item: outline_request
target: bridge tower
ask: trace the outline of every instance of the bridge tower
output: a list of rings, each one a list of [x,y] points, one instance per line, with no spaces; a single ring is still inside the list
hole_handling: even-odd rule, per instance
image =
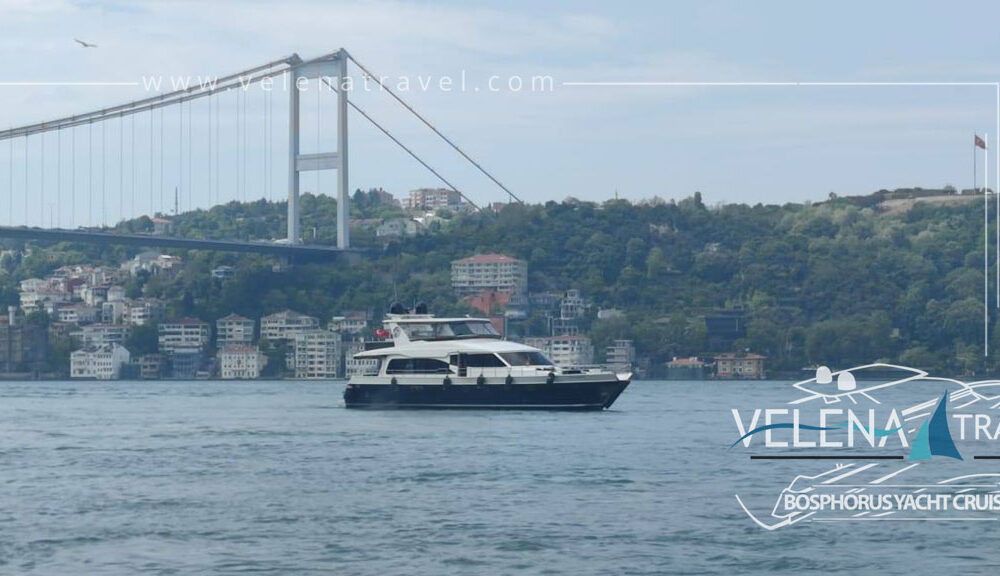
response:
[[[287,242],[294,244],[301,243],[301,218],[299,201],[301,172],[321,170],[336,170],[338,174],[337,183],[337,246],[341,249],[349,248],[349,211],[348,150],[348,96],[344,89],[344,80],[347,76],[348,54],[343,48],[334,53],[305,63],[296,55],[292,57],[289,82],[290,103],[289,108],[289,176],[287,230]],[[319,152],[311,154],[300,154],[300,80],[317,79],[317,89],[321,89],[323,83],[336,77],[337,109],[337,150],[332,152]]]

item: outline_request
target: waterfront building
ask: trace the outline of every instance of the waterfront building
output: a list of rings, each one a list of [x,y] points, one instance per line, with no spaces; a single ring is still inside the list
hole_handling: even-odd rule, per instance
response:
[[[86,347],[71,353],[70,362],[70,378],[108,380],[117,380],[121,375],[123,366],[129,363],[130,355],[127,349],[117,344],[106,344],[108,345]]]
[[[675,357],[667,363],[667,374],[666,376],[668,380],[700,380],[705,378],[707,369],[709,364],[696,357],[681,358]]]
[[[140,378],[144,380],[154,380],[159,379],[163,376],[164,370],[164,360],[161,354],[147,354],[139,357],[140,374]]]
[[[260,372],[265,364],[265,358],[257,346],[253,346],[242,344],[231,344],[223,347],[219,352],[220,375],[222,379],[256,379],[260,377]]]
[[[633,341],[628,339],[616,339],[611,346],[606,347],[605,360],[610,369],[616,372],[625,372],[632,371],[635,361],[635,349]]]
[[[745,352],[747,353],[729,353],[721,354],[715,357],[716,367],[716,377],[722,379],[761,379],[765,377],[764,366],[765,356]]]
[[[300,332],[294,336],[292,353],[293,361],[292,365],[296,378],[311,379],[336,378],[341,374],[341,359],[343,347],[340,335],[327,331],[314,329]]]
[[[22,316],[18,314],[16,308],[10,307],[7,316],[0,316],[0,371],[8,373],[37,371],[46,358],[48,339],[46,330],[41,326],[35,323],[30,323]]]
[[[169,352],[164,356],[169,367],[169,372],[170,378],[175,379],[190,380],[196,378],[203,363],[204,358],[203,351],[199,348],[175,348]]]

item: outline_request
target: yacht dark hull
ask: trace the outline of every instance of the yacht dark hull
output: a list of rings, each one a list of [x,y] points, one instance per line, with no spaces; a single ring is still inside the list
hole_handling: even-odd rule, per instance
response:
[[[630,381],[604,381],[562,382],[521,384],[418,384],[348,384],[344,394],[346,408],[396,409],[486,409],[595,411],[609,408],[628,385]]]

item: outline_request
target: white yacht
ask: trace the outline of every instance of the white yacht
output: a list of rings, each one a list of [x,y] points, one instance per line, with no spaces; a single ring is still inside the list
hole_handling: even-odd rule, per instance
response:
[[[617,374],[600,368],[558,367],[537,348],[503,340],[487,318],[438,318],[426,313],[426,307],[418,306],[413,314],[394,304],[393,312],[387,316],[381,335],[390,337],[380,346],[357,354],[353,357],[366,367],[362,373],[351,378],[344,393],[346,408],[445,408],[500,409],[600,410],[609,408],[630,383],[631,373]]]

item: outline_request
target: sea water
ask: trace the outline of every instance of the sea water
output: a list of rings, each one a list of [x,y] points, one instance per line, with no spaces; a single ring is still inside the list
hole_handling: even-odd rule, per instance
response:
[[[670,574],[934,573],[995,574],[1000,567],[999,530],[995,522],[804,522],[770,532],[755,525],[733,496],[757,491],[773,501],[803,463],[753,460],[730,446],[739,436],[730,409],[739,406],[777,406],[788,400],[788,382],[635,382],[609,411],[595,413],[470,411],[355,411],[342,408],[343,382],[198,382],[0,382],[0,573],[9,574]]]

